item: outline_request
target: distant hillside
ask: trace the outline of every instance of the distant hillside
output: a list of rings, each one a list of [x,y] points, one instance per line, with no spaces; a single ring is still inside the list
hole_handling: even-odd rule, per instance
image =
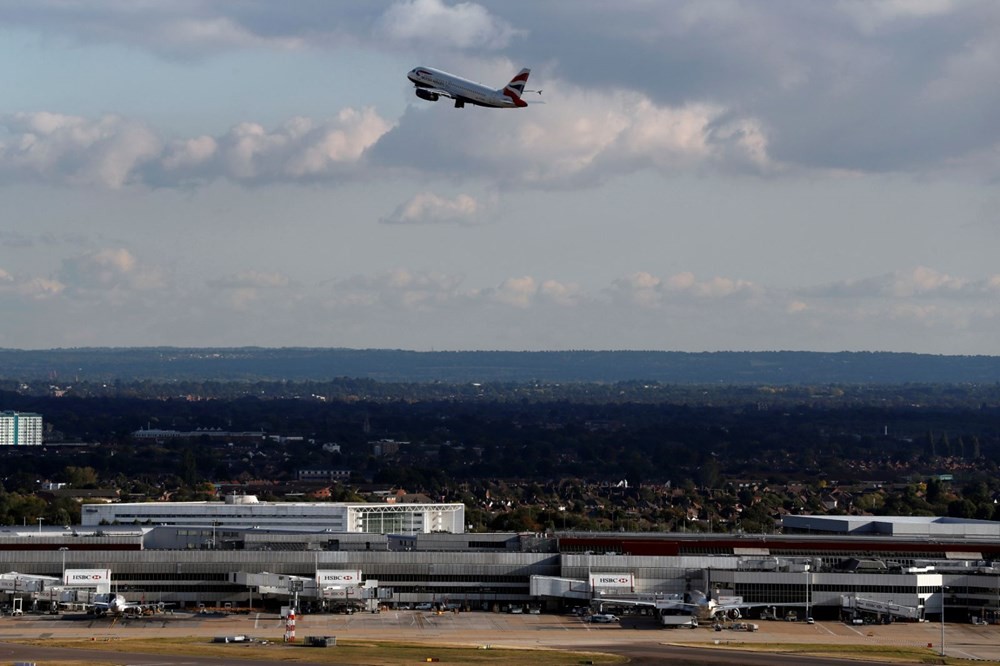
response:
[[[256,381],[260,380],[319,381],[348,377],[397,382],[590,382],[653,381],[676,384],[817,384],[1000,383],[1000,357],[946,356],[877,352],[722,352],[704,353],[621,351],[503,352],[415,352],[411,351],[295,348],[182,349],[178,348],[91,348],[33,351],[0,349],[0,378],[27,381],[47,379],[53,382],[135,380],[171,381],[182,380]]]

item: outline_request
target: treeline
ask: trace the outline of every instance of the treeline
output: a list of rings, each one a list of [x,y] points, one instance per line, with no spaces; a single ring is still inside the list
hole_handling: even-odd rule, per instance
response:
[[[995,383],[1000,381],[1000,357],[927,355],[883,352],[847,352],[833,353],[782,351],[755,352],[577,351],[511,352],[497,351],[419,352],[402,350],[297,348],[141,348],[97,349],[0,350],[0,378],[22,381],[43,380],[64,383],[148,380],[161,381],[324,381],[338,377],[364,378],[385,382],[451,383],[544,382],[595,382],[608,383],[637,380],[675,384],[808,384]]]

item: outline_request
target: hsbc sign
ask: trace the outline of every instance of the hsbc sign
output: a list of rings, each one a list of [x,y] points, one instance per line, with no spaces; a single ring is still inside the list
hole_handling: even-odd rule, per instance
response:
[[[633,574],[629,573],[623,574],[591,574],[590,579],[590,584],[592,588],[634,588],[634,579]]]
[[[362,572],[359,570],[317,570],[316,577],[317,586],[321,588],[325,587],[334,586],[346,587],[349,586],[357,586],[361,584]]]
[[[110,569],[66,569],[64,576],[64,585],[94,586],[111,583],[111,573]]]

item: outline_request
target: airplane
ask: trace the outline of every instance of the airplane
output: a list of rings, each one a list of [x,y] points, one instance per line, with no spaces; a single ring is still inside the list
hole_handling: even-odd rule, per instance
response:
[[[89,612],[97,615],[105,615],[110,614],[117,617],[125,614],[142,615],[162,611],[166,604],[156,603],[151,604],[130,602],[122,595],[115,593],[103,593],[95,595]]]
[[[650,606],[656,609],[664,626],[674,626],[681,623],[675,618],[691,618],[699,622],[717,622],[740,619],[742,613],[750,609],[767,607],[769,604],[757,603],[721,603],[699,590],[691,590],[682,595],[676,594],[663,597],[655,597],[647,599],[619,599],[603,598],[602,603],[642,606]]]
[[[455,108],[463,108],[466,103],[478,106],[497,108],[517,108],[529,106],[521,97],[526,91],[541,94],[541,90],[525,90],[525,86],[530,73],[530,68],[523,68],[504,88],[496,89],[429,67],[416,67],[407,74],[408,78],[415,86],[415,94],[422,99],[435,102],[441,97],[453,98]]]

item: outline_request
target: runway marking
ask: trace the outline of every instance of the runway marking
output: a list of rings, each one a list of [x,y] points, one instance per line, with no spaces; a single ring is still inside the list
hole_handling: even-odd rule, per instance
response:
[[[946,656],[951,656],[952,653],[956,652],[960,655],[964,655],[964,659],[965,658],[973,660],[978,660],[982,659],[982,657],[970,653],[963,650],[953,650],[945,647]]]
[[[825,626],[821,624],[820,624],[815,625],[815,626],[822,629],[831,635],[837,635],[837,634]]]
[[[854,629],[854,627],[849,625],[844,625],[844,627],[851,631],[859,636],[866,636],[861,631]]]

